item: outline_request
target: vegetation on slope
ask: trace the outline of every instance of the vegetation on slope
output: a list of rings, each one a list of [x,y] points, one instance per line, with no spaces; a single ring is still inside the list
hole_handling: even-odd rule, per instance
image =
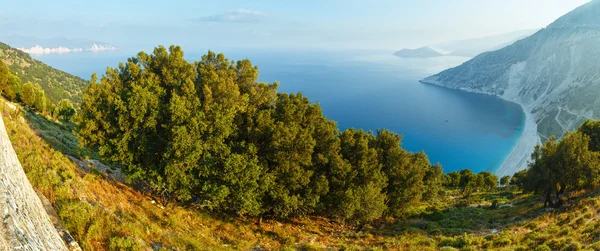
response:
[[[384,130],[373,133],[357,130],[337,131],[335,124],[322,115],[318,104],[312,104],[300,94],[277,93],[276,84],[256,83],[258,72],[248,61],[230,62],[221,55],[210,53],[200,62],[187,63],[178,47],[159,48],[151,56],[142,53],[117,69],[109,69],[99,85],[94,77],[84,99],[79,128],[72,122],[38,114],[35,98],[21,113],[4,107],[4,118],[11,140],[32,185],[47,197],[57,210],[62,222],[85,249],[102,250],[175,249],[340,250],[456,250],[490,249],[495,250],[600,250],[600,200],[597,193],[599,162],[600,122],[589,121],[559,142],[551,140],[536,148],[529,169],[502,180],[488,172],[475,174],[468,170],[443,175],[440,165],[431,165],[424,153],[409,153],[400,148],[400,136]],[[119,170],[84,158],[99,158],[95,150],[125,170],[143,188],[152,187],[151,193],[142,192],[120,182],[115,175]],[[73,107],[65,102],[57,117],[73,116]],[[92,150],[81,148],[72,130],[79,130],[79,136]],[[153,195],[179,202],[162,205],[154,200]]]
[[[83,89],[87,86],[88,82],[80,78],[59,70],[53,68],[40,61],[34,59],[28,54],[0,42],[0,60],[4,62],[21,81],[23,83],[29,82],[39,84],[46,94],[52,103],[57,103],[63,99],[68,99],[77,106],[80,102]]]
[[[254,216],[273,216],[281,218],[296,216],[315,215],[360,222],[372,221],[383,216],[401,217],[408,205],[417,205],[424,199],[431,199],[437,196],[442,182],[442,166],[431,165],[425,153],[410,153],[400,148],[401,136],[386,130],[375,133],[351,129],[339,133],[335,122],[322,115],[320,105],[311,103],[301,94],[277,93],[277,84],[257,82],[258,70],[248,59],[232,63],[223,55],[210,52],[199,62],[191,63],[185,60],[182,49],[172,45],[168,50],[161,46],[150,55],[143,52],[121,64],[118,69],[108,69],[99,84],[94,76],[90,85],[84,92],[77,130],[82,143],[108,160],[122,164],[130,180],[148,185],[154,194],[168,201],[174,201],[222,212]]]
[[[58,151],[53,149],[52,145],[76,146],[76,139],[71,133],[68,144],[54,142],[50,145],[41,138],[51,139],[59,135],[70,135],[70,128],[33,113],[18,114],[5,108],[4,118],[11,140],[32,184],[49,198],[58,211],[63,223],[85,249],[102,250],[125,248],[146,249],[159,246],[164,249],[211,250],[246,249],[265,250],[338,250],[453,250],[457,249],[468,250],[482,249],[499,250],[600,250],[600,200],[596,193],[569,192],[563,197],[564,201],[562,208],[549,210],[543,208],[543,197],[528,193],[522,193],[516,185],[488,190],[484,188],[476,188],[467,198],[461,187],[443,189],[441,197],[410,208],[404,220],[385,219],[360,226],[350,225],[320,217],[303,217],[284,220],[237,217],[214,213],[194,207],[183,207],[173,203],[165,207],[152,203],[153,198],[111,178],[109,174],[98,171],[92,167],[80,168]],[[28,122],[19,122],[18,115],[27,117]],[[35,132],[32,128],[45,128]]]

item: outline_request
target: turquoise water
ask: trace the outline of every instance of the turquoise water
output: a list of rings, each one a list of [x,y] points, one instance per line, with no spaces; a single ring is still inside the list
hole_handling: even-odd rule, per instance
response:
[[[225,53],[231,59],[250,58],[254,64],[259,66],[261,81],[280,81],[280,92],[301,92],[315,102],[319,102],[327,116],[336,121],[341,129],[358,128],[374,131],[379,128],[387,128],[403,135],[403,147],[411,151],[425,151],[433,162],[440,162],[446,172],[469,168],[475,171],[495,171],[514,147],[522,131],[525,117],[519,105],[490,96],[448,89],[436,86],[421,84],[418,80],[449,67],[456,66],[467,58],[407,59],[395,58],[385,51],[341,51],[335,52],[313,51],[261,51],[243,52],[232,50]],[[107,65],[114,67],[135,53],[118,52],[88,53],[35,56],[39,59],[55,67],[87,79],[94,71],[103,72]],[[191,60],[198,60],[202,53],[190,53],[185,56]]]

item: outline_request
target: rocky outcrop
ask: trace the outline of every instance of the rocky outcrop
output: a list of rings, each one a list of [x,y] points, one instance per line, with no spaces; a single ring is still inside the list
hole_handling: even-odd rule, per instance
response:
[[[495,95],[507,100],[521,104],[527,113],[531,114],[537,125],[537,130],[542,139],[546,139],[553,135],[560,138],[565,130],[575,130],[584,120],[600,118],[600,26],[600,1],[591,1],[560,18],[546,28],[505,48],[496,51],[484,53],[461,65],[422,80],[422,82],[473,92]]]
[[[1,218],[0,233],[0,250],[67,250],[63,241],[51,222],[38,196],[29,182],[13,148],[0,115],[0,214]]]

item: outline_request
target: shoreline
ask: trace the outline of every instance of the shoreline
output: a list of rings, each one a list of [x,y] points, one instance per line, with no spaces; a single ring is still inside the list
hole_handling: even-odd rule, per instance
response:
[[[499,97],[507,101],[515,103],[520,105],[525,115],[525,119],[521,135],[510,153],[505,159],[503,163],[495,172],[495,173],[499,178],[505,176],[510,176],[519,171],[526,169],[528,162],[536,144],[540,143],[540,139],[537,132],[537,125],[533,119],[532,114],[527,110],[525,106],[519,103]]]
[[[504,160],[502,164],[498,167],[494,173],[500,178],[507,175],[511,176],[517,172],[526,169],[529,160],[536,144],[542,143],[537,131],[537,125],[533,118],[531,112],[527,109],[525,105],[520,102],[515,101],[502,96],[491,94],[484,91],[462,88],[453,88],[442,85],[435,80],[430,80],[424,79],[419,81],[421,84],[429,84],[445,88],[459,90],[473,93],[477,93],[497,97],[503,100],[517,104],[520,106],[525,115],[525,119],[521,135],[511,151]]]

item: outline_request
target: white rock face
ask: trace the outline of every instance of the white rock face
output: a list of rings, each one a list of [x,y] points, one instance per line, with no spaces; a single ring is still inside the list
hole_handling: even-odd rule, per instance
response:
[[[0,115],[0,215],[2,223],[0,226],[0,250],[67,250],[61,238],[51,222],[39,198],[29,182],[13,149],[5,128],[3,121]]]
[[[507,100],[521,104],[533,117],[538,127],[538,132],[543,139],[553,135],[561,137],[565,130],[574,130],[584,121],[589,118],[597,118],[600,113],[600,1],[593,1],[562,17],[552,24],[529,37],[497,51],[484,53],[458,67],[447,70],[427,78],[421,82],[452,88],[498,96]]]

